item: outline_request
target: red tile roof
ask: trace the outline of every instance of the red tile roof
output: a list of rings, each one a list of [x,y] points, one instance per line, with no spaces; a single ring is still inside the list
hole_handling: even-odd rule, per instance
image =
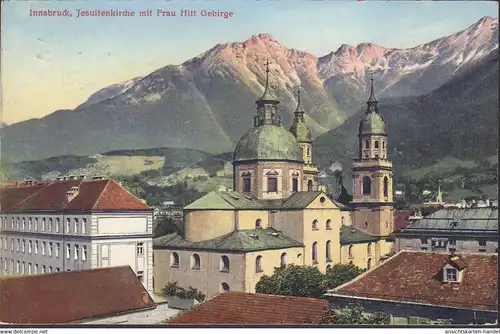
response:
[[[396,232],[407,226],[409,223],[409,217],[413,214],[413,210],[398,210],[394,212],[394,232]]]
[[[312,323],[320,316],[328,311],[328,302],[324,300],[309,298],[246,293],[229,291],[220,294],[199,305],[190,311],[182,313],[168,322],[170,324],[284,324],[295,324]]]
[[[0,278],[0,322],[15,324],[43,324],[76,322],[88,319],[114,315],[125,312],[148,309],[156,306],[130,267],[113,267],[70,272],[65,272],[43,275],[28,276],[7,278]]]
[[[497,310],[498,300],[498,283],[497,254],[460,254],[460,264],[465,266],[463,280],[458,283],[442,283],[442,267],[451,260],[448,254],[442,253],[402,251],[373,269],[353,280],[331,291],[331,295],[344,295],[368,298],[429,304],[448,307],[453,307],[480,310]]]
[[[65,180],[63,181],[52,181],[38,184],[11,186],[0,188],[0,203],[2,212],[17,211],[60,210],[75,211],[108,210],[151,210],[148,206],[125,189],[114,180]],[[78,193],[76,197],[68,203],[66,193],[73,187],[78,187]]]

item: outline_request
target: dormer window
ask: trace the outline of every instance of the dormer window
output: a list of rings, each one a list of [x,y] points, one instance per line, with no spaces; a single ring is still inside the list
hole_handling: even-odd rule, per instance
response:
[[[457,269],[452,268],[448,268],[447,270],[446,268],[446,281],[451,282],[456,282],[457,280]]]

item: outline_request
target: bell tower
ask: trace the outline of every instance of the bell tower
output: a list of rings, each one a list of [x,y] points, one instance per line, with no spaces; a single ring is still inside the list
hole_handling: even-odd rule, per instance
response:
[[[358,134],[359,155],[354,161],[352,165],[354,188],[353,200],[351,205],[355,210],[353,214],[353,225],[363,229],[372,234],[383,237],[390,235],[393,231],[394,222],[393,215],[394,210],[393,195],[393,177],[392,164],[387,155],[388,149],[386,127],[385,122],[379,113],[378,102],[375,97],[373,82],[373,76],[371,76],[370,94],[365,112],[360,122]]]

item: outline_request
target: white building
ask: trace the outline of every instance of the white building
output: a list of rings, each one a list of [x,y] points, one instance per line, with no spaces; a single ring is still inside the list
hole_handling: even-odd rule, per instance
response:
[[[115,181],[102,179],[88,180],[74,178],[67,180],[36,182],[30,181],[3,186],[0,191],[0,276],[23,275],[32,275],[62,271],[70,271],[127,265],[131,267],[148,291],[152,291],[153,282],[152,267],[152,210]]]

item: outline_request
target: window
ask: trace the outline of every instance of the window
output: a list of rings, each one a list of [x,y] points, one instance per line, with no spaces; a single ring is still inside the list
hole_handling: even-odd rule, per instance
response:
[[[42,243],[42,255],[45,255],[46,253],[46,243],[44,240]]]
[[[228,284],[224,282],[222,283],[221,284],[221,292],[230,291],[230,288]]]
[[[372,252],[372,244],[370,243],[368,243],[367,248],[367,255],[370,256]]]
[[[385,149],[385,141],[382,141],[382,149]]]
[[[312,262],[314,263],[318,263],[317,258],[317,249],[318,243],[316,242],[314,242],[312,246]]]
[[[313,191],[313,184],[312,180],[308,180],[308,190],[309,192]]]
[[[55,253],[55,257],[59,257],[60,248],[60,244],[58,243],[56,243]]]
[[[49,218],[49,222],[48,227],[49,232],[52,232],[53,228],[53,219],[51,218]]]
[[[51,273],[53,272],[53,270],[52,266],[49,266],[48,268],[48,272]]]
[[[171,255],[171,267],[176,268],[180,267],[179,266],[179,255],[175,252],[174,251]]]
[[[365,149],[369,149],[370,147],[370,143],[367,139],[367,141],[365,141]]]
[[[144,271],[138,271],[137,273],[137,277],[140,282],[143,283],[144,277]]]
[[[46,266],[44,265],[42,265],[42,273],[45,274],[46,272]]]
[[[82,260],[85,261],[87,260],[87,247],[88,246],[84,245],[82,247]]]
[[[428,247],[428,240],[424,238],[422,238],[421,240],[420,238],[421,248],[422,249],[427,249]]]
[[[74,259],[77,260],[79,259],[79,247],[80,246],[76,245],[74,247]]]
[[[388,179],[386,175],[383,180],[383,191],[384,197],[387,197],[388,195]]]
[[[14,251],[14,238],[11,238],[11,251]]]
[[[26,229],[26,218],[23,217],[22,220],[22,224],[21,229],[24,230]]]
[[[379,141],[375,141],[374,144],[374,148],[377,149],[379,148]]]
[[[341,217],[341,225],[344,226],[345,224],[345,222],[344,217]]]
[[[28,243],[28,253],[31,254],[32,252],[32,246],[33,244],[31,240],[29,240]]]
[[[280,259],[280,265],[282,266],[286,266],[286,258],[287,254],[286,253],[282,253]]]
[[[479,240],[478,242],[478,246],[481,247],[486,247],[486,240]]]
[[[70,244],[66,244],[66,258],[69,259],[71,258],[71,246]]]
[[[230,266],[230,262],[228,257],[224,255],[222,257],[221,255],[220,267],[220,271],[223,272],[229,272]]]
[[[243,192],[251,192],[251,179],[249,177],[245,177],[244,179],[243,177]]]
[[[455,250],[456,248],[456,240],[454,239],[449,239],[448,242],[448,246],[451,251]]]
[[[38,254],[39,245],[38,241],[35,241],[34,248],[34,253],[37,254]]]
[[[30,263],[28,263],[28,275],[31,275],[32,273],[32,264]]]
[[[46,219],[44,218],[42,218],[41,227],[41,229],[44,233],[46,229]]]
[[[370,195],[371,193],[371,178],[368,176],[364,176],[362,180],[362,194],[365,195]]]
[[[258,255],[260,256],[257,256],[255,263],[255,272],[258,273],[262,272],[263,271],[262,266],[262,256]]]
[[[82,218],[82,234],[86,234],[87,232],[87,220],[86,218]]]
[[[4,250],[7,250],[8,248],[8,242],[7,237],[4,237]]]
[[[331,241],[327,241],[326,244],[326,260],[327,262],[331,262]]]
[[[74,232],[76,235],[79,231],[78,230],[78,225],[79,227],[78,223],[78,219],[76,217],[74,220]]]
[[[34,273],[35,275],[38,274],[38,266],[39,268],[38,264],[35,264],[34,269]]]
[[[446,280],[452,282],[457,281],[457,270],[455,269],[446,269]]]
[[[348,249],[348,254],[349,258],[352,258],[353,256],[353,245],[350,245]]]
[[[60,222],[59,218],[56,218],[56,232],[59,233],[60,231]]]
[[[71,222],[70,218],[67,218],[66,223],[66,233],[70,233],[71,231]]]
[[[299,253],[297,256],[297,263],[300,264],[301,264],[302,260],[302,254]]]
[[[56,272],[60,272],[60,268],[58,267],[56,267]]]
[[[255,228],[261,228],[261,219],[257,219],[255,224]]]
[[[367,270],[370,270],[371,268],[372,259],[368,259],[367,264]]]
[[[326,222],[326,230],[330,230],[332,229],[331,225],[331,221],[329,218]]]
[[[137,243],[136,245],[136,249],[137,255],[141,256],[144,255],[144,244],[142,243]]]
[[[19,253],[20,249],[20,239],[16,239],[16,251],[18,251]]]
[[[33,227],[32,224],[33,226],[32,222],[32,218],[30,216],[28,219],[28,230],[31,231]]]
[[[54,243],[50,242],[48,244],[48,256],[52,256],[53,252],[53,244]]]
[[[4,261],[4,271],[7,272],[8,270],[8,261],[6,258]]]
[[[327,265],[326,267],[326,271],[330,270],[331,269],[331,265]]]
[[[298,179],[296,178],[292,178],[292,191],[294,192],[298,192]]]
[[[315,219],[312,223],[312,229],[314,230],[318,230],[318,221],[316,220]]]
[[[278,191],[277,178],[275,177],[268,177],[267,182],[267,191],[270,192],[276,192]]]
[[[19,274],[20,272],[20,261],[16,261],[16,273]]]
[[[192,261],[191,265],[191,269],[196,270],[200,270],[201,268],[201,263],[200,256],[196,253],[192,255],[192,257],[191,261]]]

